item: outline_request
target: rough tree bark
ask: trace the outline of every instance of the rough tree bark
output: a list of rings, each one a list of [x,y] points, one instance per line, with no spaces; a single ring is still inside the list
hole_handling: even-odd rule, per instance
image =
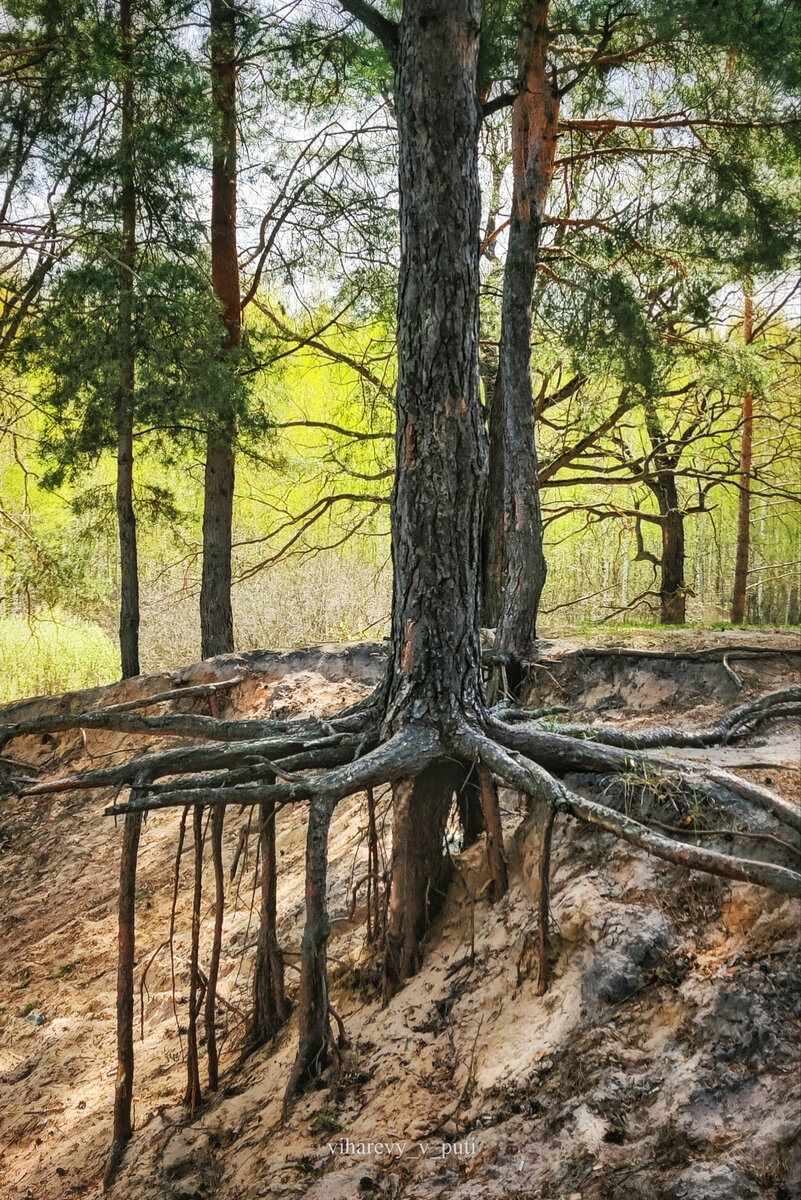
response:
[[[131,0],[121,0],[119,9],[122,77],[121,95],[120,172],[121,244],[119,261],[120,285],[118,309],[119,365],[119,388],[116,410],[117,446],[116,508],[120,554],[121,595],[119,632],[122,676],[126,678],[139,675],[139,591],[136,520],[133,499],[133,445],[136,374],[133,303],[137,245],[136,236],[136,194],[133,152],[134,106],[133,48],[134,35]]]
[[[504,279],[498,379],[493,411],[502,424],[503,491],[504,595],[499,645],[508,656],[507,677],[514,692],[522,682],[523,664],[531,655],[540,598],[546,575],[539,491],[531,365],[532,302],[538,262],[538,250],[544,212],[552,176],[557,139],[560,96],[553,79],[549,76],[547,58],[549,0],[534,0],[526,6],[518,46],[518,94],[513,104],[512,129],[514,192]]]
[[[753,394],[748,389],[743,398],[743,410],[741,438],[737,542],[731,612],[731,623],[743,624],[746,617],[746,592],[750,551],[752,450],[753,442]],[[753,336],[753,302],[747,285],[744,291],[743,339],[746,345],[750,344]]]
[[[210,0],[210,22],[212,98],[215,116],[212,162],[211,251],[213,289],[221,307],[225,333],[224,352],[234,358],[241,341],[241,294],[237,244],[236,207],[237,198],[236,49],[236,8],[227,0]],[[202,658],[233,651],[234,645],[231,594],[231,567],[236,423],[231,398],[222,397],[214,407],[207,436],[204,489],[203,562],[200,604]]]
[[[394,583],[392,629],[384,735],[421,724],[441,728],[483,708],[479,630],[480,505],[486,475],[487,447],[479,395],[477,358],[479,233],[478,138],[480,115],[475,86],[480,12],[478,0],[406,0],[399,29],[395,97],[400,145],[400,191],[401,259],[398,318],[399,374],[397,393],[396,477],[392,500]],[[387,996],[415,969],[421,937],[442,883],[442,832],[462,768],[456,764],[395,782],[392,883],[388,921]]]

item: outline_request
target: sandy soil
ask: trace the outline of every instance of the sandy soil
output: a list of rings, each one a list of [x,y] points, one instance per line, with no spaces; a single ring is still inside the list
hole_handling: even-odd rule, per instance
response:
[[[696,1198],[788,1200],[801,1192],[801,1115],[798,905],[755,888],[680,872],[567,819],[556,824],[552,883],[554,976],[548,996],[535,995],[532,946],[535,928],[516,796],[503,797],[513,887],[498,906],[485,902],[482,845],[458,855],[447,903],[430,934],[424,970],[384,1009],[376,997],[376,964],[365,946],[361,907],[350,917],[352,889],[366,854],[361,797],[338,807],[331,835],[332,997],[351,1041],[337,1070],[301,1099],[283,1128],[279,1104],[296,1045],[294,1020],[272,1046],[236,1066],[256,931],[253,837],[229,886],[221,975],[222,1087],[191,1122],[181,1104],[188,973],[190,857],[181,862],[174,948],[175,1007],[168,937],[179,816],[151,814],[143,834],[137,910],[142,1023],[136,1046],[136,1132],[112,1196],[133,1200],[175,1200],[178,1196],[244,1200],[282,1196],[324,1200],[366,1196],[427,1197]],[[96,1197],[109,1140],[114,1073],[116,906],[119,830],[101,813],[106,796],[76,794],[2,803],[0,811],[0,896],[4,953],[0,967],[0,1197],[4,1200]],[[555,667],[555,685],[605,721],[661,722],[679,706],[697,724],[732,699],[720,663],[698,673],[653,671],[650,693],[641,664],[612,670],[597,661],[582,672],[582,694]],[[363,694],[381,666],[377,650],[346,656],[334,650],[248,661],[249,678],[225,700],[223,711],[291,713],[335,709]],[[784,722],[746,744],[710,756],[799,800],[798,733]],[[278,820],[280,937],[289,963],[296,963],[302,928],[305,815],[302,807]],[[16,741],[7,752],[46,775],[111,761],[131,750],[122,735],[91,733]],[[791,663],[734,663],[750,695],[793,676]],[[232,862],[246,818],[232,814],[226,824],[226,865]],[[113,688],[111,699],[165,687],[161,676]],[[242,661],[184,671],[185,683],[241,669]],[[205,907],[203,954],[208,952],[209,901]],[[56,703],[82,709],[86,697]]]

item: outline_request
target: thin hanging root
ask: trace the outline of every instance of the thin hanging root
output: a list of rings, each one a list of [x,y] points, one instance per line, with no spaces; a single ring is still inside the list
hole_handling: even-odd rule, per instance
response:
[[[489,896],[492,902],[499,900],[508,890],[508,874],[506,856],[504,850],[502,826],[497,788],[490,770],[479,764],[479,778],[480,782],[482,815],[486,832],[486,848],[491,884]]]
[[[176,998],[176,981],[174,947],[174,938],[178,892],[179,888],[180,866],[189,809],[185,807],[181,815],[175,861],[173,887],[169,929],[170,966],[171,972],[171,995],[172,1007],[178,1033],[179,1044],[182,1050],[182,1040]]]
[[[556,811],[552,807],[546,817],[540,862],[538,889],[538,976],[536,992],[541,996],[547,992],[550,973],[549,953],[550,947],[550,932],[549,928],[550,918],[550,871],[552,834]]]
[[[109,1188],[114,1179],[127,1144],[132,1134],[132,1109],[134,1066],[133,1026],[134,1006],[133,979],[135,955],[135,910],[136,870],[142,819],[140,814],[131,814],[125,818],[120,869],[117,992],[117,1075],[115,1089],[112,1142],[104,1177],[104,1190]]]
[[[339,1049],[345,1049],[350,1045],[347,1037],[344,1023],[340,1015],[329,1002],[329,1014],[334,1020],[337,1026],[338,1034],[336,1044]]]
[[[197,1022],[199,1007],[198,991],[199,987],[199,942],[202,890],[203,830],[203,806],[196,805],[193,812],[194,858],[194,878],[190,966],[190,990],[187,1041],[187,1084],[183,1100],[192,1114],[199,1105],[202,1097],[199,1073]]]
[[[283,1106],[285,1113],[296,1092],[308,1078],[318,1073],[325,1067],[331,1042],[327,977],[326,952],[330,926],[326,903],[327,865],[327,843],[334,802],[327,797],[315,796],[310,806],[306,850],[306,921],[301,948],[301,973],[299,1007],[299,1049],[284,1096]]]
[[[211,820],[211,845],[212,859],[215,881],[215,917],[212,950],[208,974],[204,1020],[208,1060],[209,1091],[217,1091],[219,1079],[216,1033],[216,1012],[217,984],[221,952],[224,909],[224,880],[222,854],[222,844],[225,810],[217,807],[213,812]]]
[[[381,930],[381,922],[379,888],[380,881],[379,874],[379,858],[374,789],[370,788],[367,791],[368,830],[368,864],[367,887],[367,943],[372,943],[379,938]]]
[[[153,952],[147,962],[142,972],[139,985],[140,1011],[140,1040],[144,1040],[144,994],[146,987],[146,978],[150,968],[158,955],[169,943],[169,938],[158,946]]]

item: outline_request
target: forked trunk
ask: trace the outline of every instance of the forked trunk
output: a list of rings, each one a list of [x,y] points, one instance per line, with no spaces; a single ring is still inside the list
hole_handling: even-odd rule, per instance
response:
[[[134,283],[136,263],[136,196],[133,157],[134,98],[132,0],[120,0],[120,28],[123,77],[121,93],[120,178],[122,244],[120,254],[120,288],[118,310],[119,356],[119,389],[116,414],[117,448],[116,508],[120,554],[121,599],[119,628],[122,678],[139,675],[139,590],[136,523],[133,499],[133,461],[136,372],[133,317]]]
[[[221,307],[225,331],[224,352],[234,358],[241,341],[241,295],[237,245],[236,208],[237,198],[236,9],[228,0],[210,0],[210,22],[212,97],[215,119],[212,161],[211,251],[213,289]],[[234,650],[231,598],[231,567],[236,425],[231,396],[221,398],[211,419],[207,439],[204,491],[203,564],[200,604],[202,657],[206,658]]]
[[[560,96],[547,71],[547,19],[550,0],[533,0],[527,7],[518,47],[519,93],[513,107],[513,135],[514,193],[504,280],[498,380],[495,403],[502,426],[503,450],[503,475],[504,599],[499,643],[510,659],[507,671],[511,688],[517,692],[522,681],[522,663],[530,656],[535,639],[538,608],[546,574],[539,490],[531,368],[532,301],[538,262],[539,241],[557,144]]]
[[[746,595],[750,550],[752,453],[753,441],[753,394],[748,390],[743,397],[743,411],[741,436],[737,542],[731,613],[731,623],[743,624],[746,617]],[[750,293],[746,288],[744,302],[743,336],[746,344],[750,344],[753,336],[753,303]]]

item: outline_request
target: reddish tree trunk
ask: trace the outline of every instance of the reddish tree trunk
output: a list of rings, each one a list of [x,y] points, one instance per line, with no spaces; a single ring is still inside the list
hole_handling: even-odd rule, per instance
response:
[[[210,0],[210,22],[212,99],[216,117],[212,162],[211,255],[213,289],[221,307],[226,336],[224,350],[234,358],[241,341],[241,295],[237,245],[236,206],[237,202],[236,9],[228,0]],[[200,604],[202,657],[206,658],[234,650],[231,598],[231,567],[236,425],[232,399],[223,397],[212,417],[207,438],[204,492],[203,565]]]
[[[203,833],[202,829],[203,805],[195,805],[193,811],[194,875],[190,961],[190,987],[187,1038],[187,1083],[184,1095],[184,1102],[189,1108],[191,1114],[200,1105],[202,1098],[199,1069],[199,1059],[197,1029],[197,1018],[200,1005],[199,988],[199,947],[202,888]]]
[[[743,624],[746,617],[746,593],[750,551],[752,453],[753,441],[753,394],[748,390],[743,397],[743,413],[741,438],[737,544],[731,612],[731,623]],[[744,300],[743,336],[746,344],[750,344],[753,336],[753,303],[750,293],[746,288]]]
[[[531,339],[532,305],[543,216],[552,177],[557,138],[560,97],[547,71],[547,23],[549,0],[535,0],[527,6],[518,47],[519,93],[514,103],[512,128],[514,190],[504,282],[498,380],[495,401],[503,432],[503,467],[505,583],[500,645],[509,656],[509,683],[516,691],[521,681],[521,662],[530,656],[535,637],[538,606],[546,575],[537,467],[534,408],[531,373]]]

